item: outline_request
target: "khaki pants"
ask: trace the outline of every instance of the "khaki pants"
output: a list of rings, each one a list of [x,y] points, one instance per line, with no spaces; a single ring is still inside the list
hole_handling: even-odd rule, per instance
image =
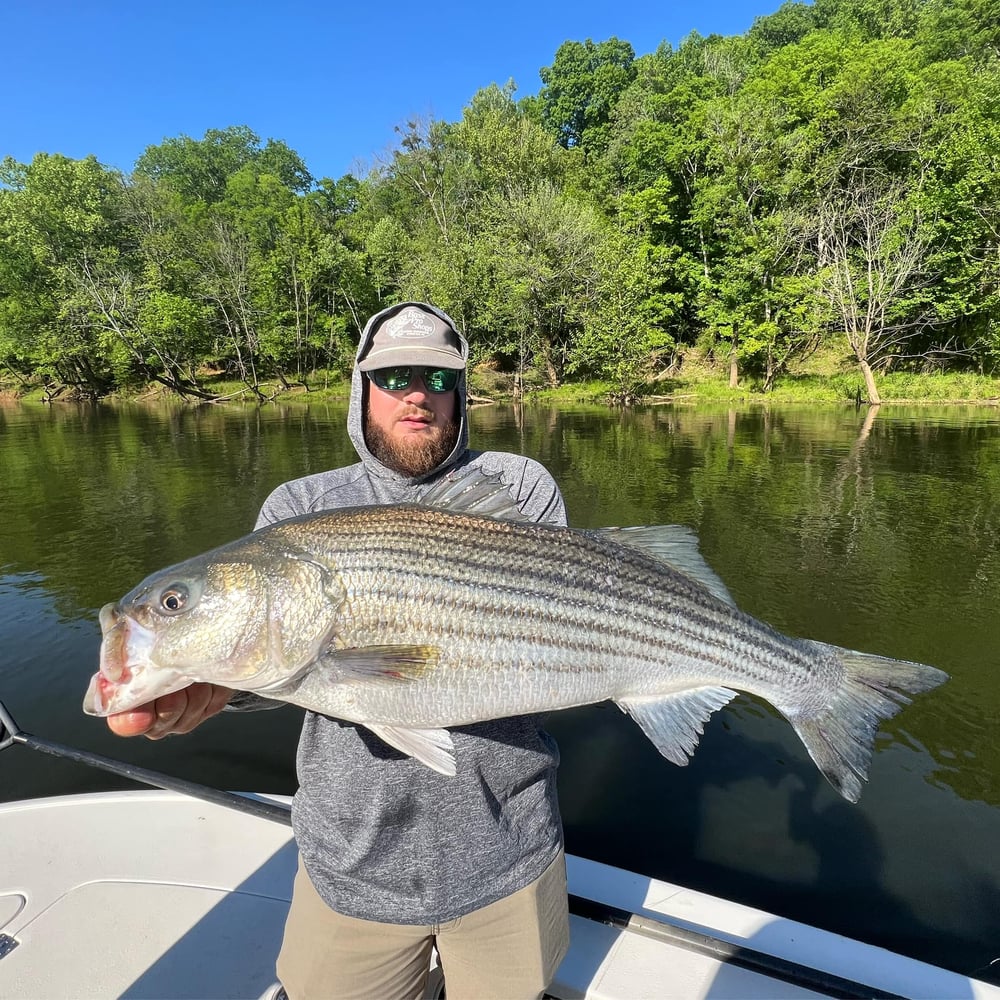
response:
[[[516,1000],[540,997],[566,952],[569,942],[565,859],[562,853],[535,882],[509,897],[454,920],[438,925],[407,925],[373,922],[345,916],[331,910],[317,894],[300,861],[276,970],[290,1000],[414,1000],[424,995],[433,945],[437,947],[443,969],[448,1000]]]

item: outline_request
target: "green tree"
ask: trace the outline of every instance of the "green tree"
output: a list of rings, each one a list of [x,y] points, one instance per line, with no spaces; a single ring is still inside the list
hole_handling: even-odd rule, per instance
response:
[[[462,120],[449,133],[450,144],[467,160],[473,181],[481,194],[499,194],[509,198],[520,196],[542,184],[559,182],[562,171],[559,150],[552,137],[520,108],[514,99],[514,86],[512,82],[501,88],[494,85],[477,92],[463,112]]]
[[[257,172],[275,175],[289,190],[306,191],[312,186],[312,179],[299,157],[281,141],[269,140],[262,146],[259,136],[246,126],[231,126],[224,129],[209,129],[200,141],[184,135],[166,139],[158,146],[149,146],[136,162],[135,173],[167,184],[188,202],[201,202],[209,206],[226,198],[230,178],[244,167],[254,165]]]
[[[493,200],[492,212],[497,282],[504,296],[492,296],[495,312],[488,324],[493,327],[507,325],[516,335],[516,390],[522,391],[532,370],[553,387],[561,384],[574,339],[582,329],[585,315],[595,296],[598,279],[596,249],[601,236],[602,220],[592,208],[572,199],[550,186],[544,186],[516,201]]]
[[[528,103],[529,110],[537,114],[541,122],[565,149],[580,148],[585,155],[603,150],[607,146],[612,115],[618,99],[635,77],[634,50],[628,42],[613,37],[595,44],[590,38],[583,42],[566,41],[557,50],[553,64],[539,70],[543,86],[536,100]]]
[[[747,34],[748,39],[760,53],[765,54],[800,41],[816,27],[816,14],[814,5],[791,0],[786,0],[776,12],[756,18]]]
[[[572,342],[567,370],[576,374],[594,374],[611,382],[613,400],[626,404],[635,401],[646,384],[657,378],[659,373],[670,368],[667,358],[675,349],[674,320],[683,299],[679,292],[668,292],[676,251],[651,243],[642,233],[609,226],[596,249],[598,279],[593,304],[585,313],[581,332]]]
[[[698,233],[702,270],[697,308],[710,342],[727,341],[731,388],[738,384],[741,364],[762,370],[769,387],[779,368],[798,344],[787,324],[790,315],[782,308],[781,291],[795,261],[795,246],[786,195],[783,132],[788,128],[783,107],[761,77],[753,51],[743,39],[726,39],[705,47],[706,69],[718,82],[716,95],[705,102],[699,126],[703,129],[703,170],[694,183],[689,216]]]
[[[968,75],[952,63],[938,64],[932,70],[947,68],[946,80],[949,90],[960,82],[961,95],[945,102],[933,87],[927,97],[943,119],[932,157],[928,157],[919,211],[934,236],[929,250],[928,269],[936,278],[925,295],[935,318],[931,327],[938,341],[962,357],[968,357],[982,370],[993,370],[1000,357],[1000,173],[1000,63]],[[948,356],[941,350],[939,358]]]
[[[82,287],[82,275],[105,259],[116,257],[129,240],[121,221],[122,175],[101,166],[93,156],[80,160],[40,153],[26,166],[7,158],[2,165],[4,187],[0,191],[0,237],[3,247],[1,271],[5,284],[0,320],[0,346],[8,365],[18,371],[32,370],[89,395],[101,395],[113,384],[110,361],[93,314],[93,305]]]
[[[941,61],[956,59],[967,60],[984,67],[996,66],[996,62],[1000,57],[1000,23],[993,0],[925,0],[920,6],[917,38],[930,59]]]

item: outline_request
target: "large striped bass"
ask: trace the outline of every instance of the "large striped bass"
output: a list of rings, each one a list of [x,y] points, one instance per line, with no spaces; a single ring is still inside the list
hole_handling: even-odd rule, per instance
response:
[[[509,496],[498,502],[499,486],[478,473],[433,489],[423,505],[363,507],[310,514],[273,525],[148,577],[116,604],[103,607],[101,661],[85,698],[84,711],[101,716],[121,712],[197,681],[212,682],[364,725],[389,744],[447,775],[457,768],[448,726],[613,700],[636,721],[664,757],[686,764],[710,715],[743,690],[765,699],[788,718],[821,771],[845,798],[856,802],[869,769],[877,727],[917,694],[947,679],[938,669],[782,635],[734,606],[724,586],[701,559],[688,529],[665,528],[579,530],[510,520]]]

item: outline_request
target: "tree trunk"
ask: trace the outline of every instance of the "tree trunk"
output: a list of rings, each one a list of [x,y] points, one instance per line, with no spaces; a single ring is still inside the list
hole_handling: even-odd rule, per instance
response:
[[[553,360],[552,355],[552,343],[550,337],[544,335],[541,339],[541,352],[547,380],[549,388],[558,388],[560,381],[559,373]]]
[[[878,406],[882,403],[875,381],[871,367],[867,360],[859,358],[859,365],[865,381],[869,404],[873,406]]]

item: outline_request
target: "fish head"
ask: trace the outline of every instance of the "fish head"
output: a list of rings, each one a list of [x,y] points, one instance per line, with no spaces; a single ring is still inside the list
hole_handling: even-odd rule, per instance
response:
[[[307,669],[334,635],[345,593],[336,576],[325,567],[307,558],[252,549],[242,552],[226,547],[151,575],[118,602],[105,605],[100,612],[102,635],[99,670],[93,677],[84,700],[84,712],[100,717],[128,710],[199,681],[250,691],[281,687]]]

